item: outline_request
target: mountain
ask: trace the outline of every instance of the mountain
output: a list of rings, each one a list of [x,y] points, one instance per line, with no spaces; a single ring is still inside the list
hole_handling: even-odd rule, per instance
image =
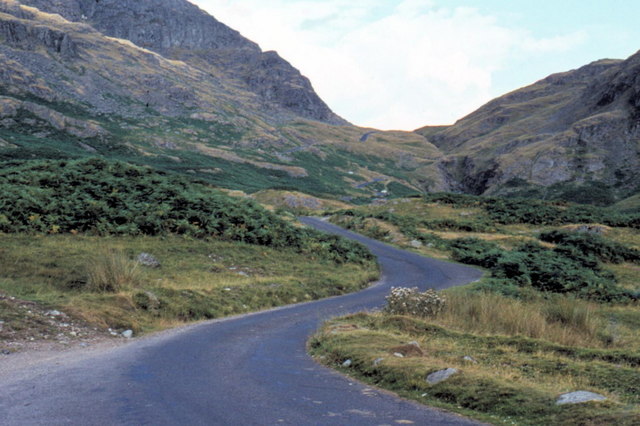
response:
[[[168,59],[181,61],[203,72],[215,75],[216,71],[234,77],[231,83],[257,96],[261,109],[283,109],[302,117],[343,125],[346,121],[334,114],[313,90],[310,81],[275,52],[262,52],[258,45],[241,36],[238,32],[221,23],[194,5],[184,0],[92,0],[21,0],[22,4],[33,6],[44,12],[58,14],[69,21],[85,23],[107,36],[130,41],[136,45],[157,53]]]
[[[444,156],[437,165],[452,189],[475,194],[508,193],[549,193],[549,187],[553,195],[560,195],[564,191],[580,193],[584,188],[592,192],[584,195],[587,199],[596,192],[602,196],[606,193],[624,195],[640,190],[640,52],[625,60],[600,60],[575,70],[552,75],[533,84],[495,99],[448,127],[427,127],[416,130],[443,151]]]
[[[450,126],[426,127],[413,132],[386,132],[354,126],[333,112],[318,95],[307,78],[274,51],[262,51],[260,47],[186,0],[0,0],[0,163],[49,158],[59,159],[102,156],[183,174],[219,186],[253,193],[265,189],[287,189],[330,198],[367,199],[384,194],[401,197],[424,191],[447,191],[477,194],[508,194],[610,204],[633,195],[640,190],[640,53],[626,60],[601,60],[572,71],[556,74],[492,101]]]
[[[39,158],[73,158],[91,155],[101,155],[182,173],[219,185],[251,192],[266,188],[294,188],[317,194],[344,197],[368,197],[391,187],[399,195],[417,192],[430,164],[440,156],[440,151],[423,137],[411,132],[375,132],[353,126],[330,110],[315,92],[309,80],[275,52],[263,52],[259,46],[185,0],[0,0],[0,160],[11,161]]]

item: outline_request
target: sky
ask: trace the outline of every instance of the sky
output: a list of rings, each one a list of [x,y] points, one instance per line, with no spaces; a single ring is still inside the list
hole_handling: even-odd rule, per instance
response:
[[[411,130],[427,125],[451,124],[496,97],[539,80],[552,73],[570,70],[603,58],[626,58],[640,49],[640,1],[632,0],[189,0],[259,45],[264,50],[275,50],[310,79],[316,91],[332,110],[354,124],[379,129]]]

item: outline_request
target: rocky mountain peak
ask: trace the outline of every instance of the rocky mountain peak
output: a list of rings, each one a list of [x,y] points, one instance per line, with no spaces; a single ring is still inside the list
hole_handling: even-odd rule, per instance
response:
[[[131,41],[138,46],[158,53],[168,58],[182,61],[205,72],[218,71],[235,80],[248,91],[259,95],[265,110],[271,110],[276,117],[280,109],[302,117],[334,124],[347,124],[344,120],[331,111],[315,92],[309,80],[275,52],[263,52],[257,44],[249,40],[186,0],[20,0],[22,4],[29,5],[45,12],[58,14],[70,21],[86,23],[107,36]]]

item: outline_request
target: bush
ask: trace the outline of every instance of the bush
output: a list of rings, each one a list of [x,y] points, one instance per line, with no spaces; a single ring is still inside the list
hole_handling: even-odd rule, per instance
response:
[[[269,212],[251,200],[230,197],[203,184],[190,181],[183,177],[165,174],[146,167],[135,166],[121,162],[93,158],[73,161],[34,161],[0,170],[0,232],[65,233],[83,232],[104,235],[155,235],[178,234],[201,238],[212,238],[275,247],[288,247],[338,262],[367,261],[373,258],[361,244],[336,237],[330,237],[316,231],[299,229]]]
[[[418,288],[392,287],[390,293],[386,298],[387,304],[384,309],[386,313],[401,315],[410,315],[427,318],[439,315],[443,310],[447,299],[443,296],[438,294],[435,290],[431,289],[424,292],[419,292]]]
[[[556,293],[573,293],[582,297],[605,301],[619,301],[628,300],[632,295],[616,286],[615,276],[601,269],[596,259],[575,250],[569,251],[560,249],[550,250],[534,243],[526,243],[510,251],[503,250],[496,244],[472,238],[464,238],[451,241],[450,246],[453,258],[463,263],[476,265],[489,269],[493,278],[500,280],[507,280],[520,286],[530,286],[540,291]],[[513,288],[508,288],[507,292],[514,294]]]
[[[609,240],[599,235],[581,232],[574,232],[554,230],[555,231],[544,232],[539,235],[540,240],[560,245],[557,251],[566,253],[571,256],[579,256],[580,252],[583,256],[591,256],[596,258],[603,262],[620,263],[625,261],[634,262],[640,262],[640,251]]]

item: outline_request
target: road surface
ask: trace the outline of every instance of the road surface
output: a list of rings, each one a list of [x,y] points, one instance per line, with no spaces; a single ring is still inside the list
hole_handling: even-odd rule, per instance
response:
[[[248,315],[203,323],[177,331],[132,341],[127,345],[68,361],[48,362],[0,376],[0,424],[5,425],[283,425],[371,425],[418,424],[465,425],[474,423],[464,418],[401,399],[391,394],[369,388],[315,363],[305,352],[305,342],[326,318],[381,306],[391,286],[427,286],[439,289],[462,284],[478,279],[481,273],[477,270],[460,265],[424,258],[348,232],[316,219],[306,218],[304,222],[319,229],[344,235],[365,243],[378,258],[384,272],[381,281],[362,292]]]

